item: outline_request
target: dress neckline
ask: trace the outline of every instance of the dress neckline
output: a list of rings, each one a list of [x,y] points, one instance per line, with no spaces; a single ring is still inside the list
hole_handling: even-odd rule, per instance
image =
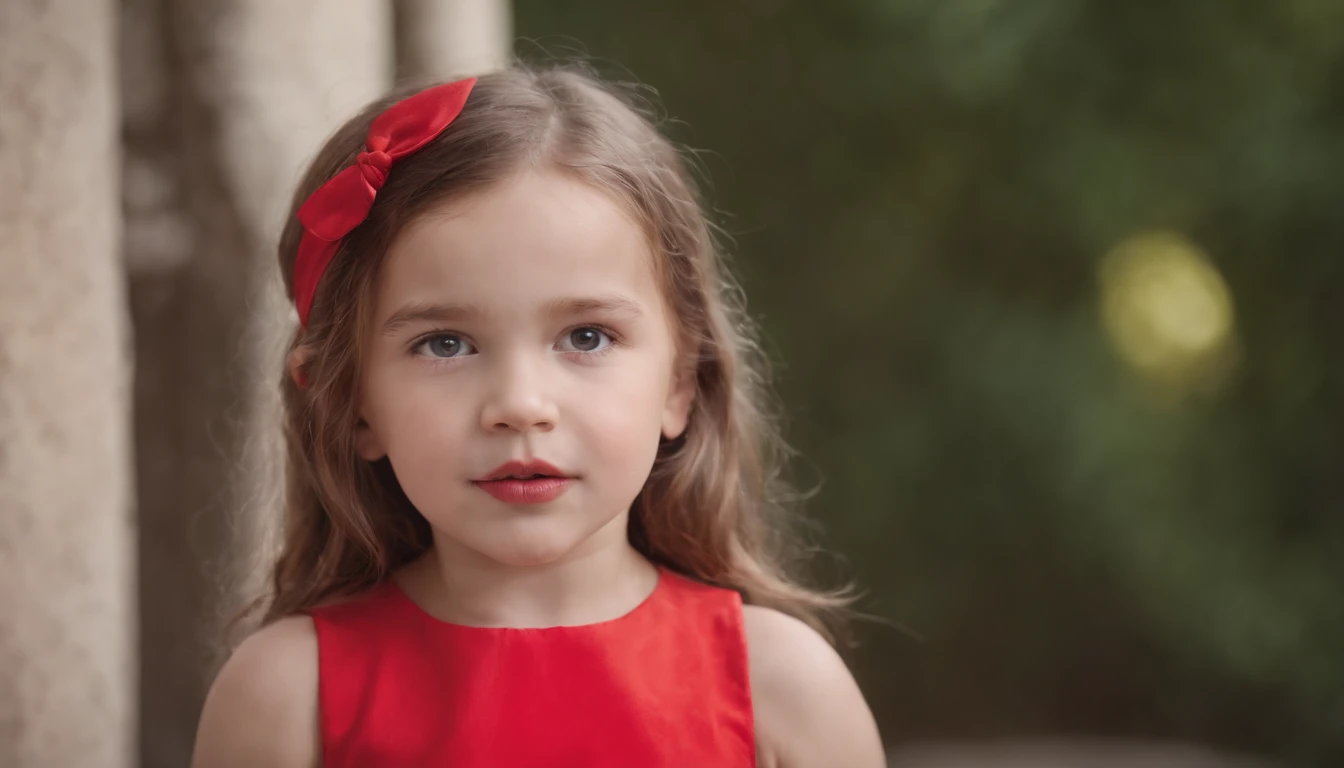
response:
[[[629,622],[649,610],[668,586],[673,577],[662,566],[656,566],[656,581],[652,590],[638,603],[624,614],[605,620],[582,624],[539,627],[480,626],[457,623],[438,618],[430,613],[408,595],[394,579],[387,578],[384,589],[393,601],[417,616],[420,620],[449,631],[464,633],[493,634],[507,634],[511,633],[528,634],[563,633],[597,631]]]

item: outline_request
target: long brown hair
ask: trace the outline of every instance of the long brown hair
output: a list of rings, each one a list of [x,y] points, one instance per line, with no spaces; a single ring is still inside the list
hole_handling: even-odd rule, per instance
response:
[[[846,594],[811,589],[789,575],[801,550],[790,538],[794,494],[781,477],[789,455],[770,410],[764,362],[738,288],[724,266],[687,163],[631,96],[576,67],[516,68],[480,76],[461,115],[435,141],[398,163],[379,192],[369,217],[346,238],[319,285],[306,330],[296,333],[290,349],[304,347],[303,389],[287,375],[281,378],[287,462],[285,512],[280,552],[268,594],[252,605],[266,622],[372,586],[425,551],[432,542],[428,525],[403,494],[386,460],[370,463],[358,458],[354,447],[362,340],[379,266],[396,231],[427,209],[482,189],[524,169],[546,163],[609,193],[643,222],[656,255],[656,276],[677,321],[679,357],[696,384],[689,425],[680,439],[663,442],[649,478],[631,508],[629,534],[633,545],[652,561],[700,581],[737,590],[748,603],[772,607],[802,619],[834,640]],[[279,245],[279,265],[292,299],[292,272],[301,232],[295,210],[313,191],[355,160],[373,117],[415,89],[403,89],[373,103],[339,129],[317,155],[298,188]]]

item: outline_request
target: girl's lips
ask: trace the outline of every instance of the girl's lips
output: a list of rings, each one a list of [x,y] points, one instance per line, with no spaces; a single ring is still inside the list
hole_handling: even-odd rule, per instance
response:
[[[552,501],[564,493],[573,481],[572,477],[543,476],[527,479],[504,478],[493,480],[477,480],[472,483],[498,500],[511,504],[537,504]]]
[[[537,459],[524,461],[514,460],[501,465],[478,479],[477,482],[492,481],[511,479],[526,479],[536,475],[559,477],[565,477],[568,473],[547,462]]]

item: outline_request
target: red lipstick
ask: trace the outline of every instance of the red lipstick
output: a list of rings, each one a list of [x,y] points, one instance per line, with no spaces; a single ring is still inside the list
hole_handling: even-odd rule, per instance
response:
[[[551,501],[563,494],[574,479],[549,463],[538,460],[526,461],[509,461],[480,478],[471,482],[498,500],[511,504],[536,504]]]

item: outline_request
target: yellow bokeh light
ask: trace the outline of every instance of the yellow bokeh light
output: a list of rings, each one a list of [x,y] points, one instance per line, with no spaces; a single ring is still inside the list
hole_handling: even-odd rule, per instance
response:
[[[1224,370],[1233,335],[1233,306],[1227,286],[1204,252],[1181,235],[1170,232],[1146,232],[1122,241],[1103,258],[1099,274],[1104,325],[1122,358],[1148,375],[1171,381],[1184,381]]]

